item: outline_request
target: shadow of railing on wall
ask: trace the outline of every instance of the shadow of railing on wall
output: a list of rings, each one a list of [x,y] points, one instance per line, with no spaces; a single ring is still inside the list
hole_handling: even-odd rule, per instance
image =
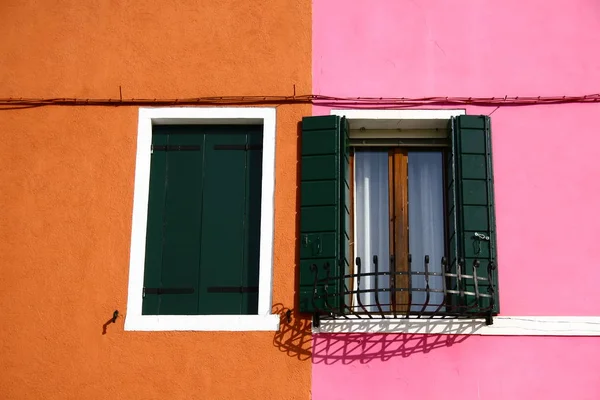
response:
[[[437,349],[449,347],[465,341],[470,336],[466,335],[437,335],[415,334],[372,334],[350,333],[342,333],[338,334],[316,334],[313,338],[313,364],[323,363],[328,365],[337,363],[341,363],[345,365],[355,363],[365,364],[374,361],[387,361],[396,357],[409,357],[421,353],[426,354]]]
[[[280,315],[280,330],[274,334],[273,345],[283,352],[302,361],[312,360],[313,363],[324,363],[328,365],[337,363],[348,364],[357,363],[364,364],[374,361],[387,361],[396,357],[409,357],[418,354],[426,354],[437,349],[446,348],[462,343],[471,336],[467,333],[474,329],[473,321],[453,322],[451,330],[452,334],[432,334],[427,332],[440,331],[435,320],[429,320],[428,325],[432,326],[416,333],[365,333],[370,330],[363,320],[360,324],[351,321],[341,322],[349,325],[343,327],[345,333],[328,333],[324,330],[318,333],[313,334],[310,320],[303,318],[294,310],[287,308],[281,304],[274,304],[273,313]],[[382,321],[374,321],[373,324],[380,325]],[[485,321],[479,321],[481,326],[485,326]],[[448,326],[443,321],[436,321],[441,324]],[[395,321],[400,324],[407,322]]]
[[[273,340],[273,345],[286,354],[291,357],[295,357],[302,361],[310,360],[312,353],[312,343],[311,320],[308,318],[301,318],[295,310],[287,308],[282,304],[273,304],[272,313],[280,315],[280,327],[279,331],[275,333]]]

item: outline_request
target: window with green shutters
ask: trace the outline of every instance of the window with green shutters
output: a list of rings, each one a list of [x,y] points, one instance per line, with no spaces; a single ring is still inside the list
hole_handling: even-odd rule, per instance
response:
[[[299,305],[301,311],[332,317],[353,315],[359,318],[376,315],[469,316],[490,316],[498,312],[497,270],[490,121],[489,116],[462,116],[450,118],[447,131],[406,138],[377,132],[354,139],[346,119],[338,116],[307,117],[303,119],[301,148],[300,259]]]
[[[229,315],[256,314],[258,305],[259,263],[259,248],[261,209],[262,126],[220,125],[159,125],[153,127],[147,221],[142,315]]]

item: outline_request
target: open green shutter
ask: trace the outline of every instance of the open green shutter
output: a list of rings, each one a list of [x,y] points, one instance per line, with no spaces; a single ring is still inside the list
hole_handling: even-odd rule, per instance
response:
[[[346,119],[336,116],[303,117],[302,126],[301,152],[300,249],[300,267],[299,307],[301,312],[334,311],[343,307],[343,285],[341,275],[349,270],[349,203],[350,199],[349,186],[349,177],[348,132]],[[316,288],[317,294],[320,298],[315,301],[315,266],[320,280],[327,277],[327,265],[329,269],[329,276],[339,278],[319,283]]]
[[[446,202],[447,220],[448,270],[450,272],[456,272],[458,259],[459,260],[457,222],[457,200],[456,185],[457,179],[456,175],[457,171],[456,164],[455,143],[455,122],[453,118],[449,122],[450,139],[451,143],[446,154]],[[449,295],[447,302],[451,309],[455,310],[460,304],[458,295]],[[455,279],[449,279],[446,283],[451,290],[458,290],[458,281]]]
[[[473,264],[476,259],[481,263],[477,271],[478,276],[491,279],[495,287],[495,297],[493,312],[498,312],[497,270],[492,271],[492,277],[488,273],[489,263],[497,264],[497,257],[494,198],[490,120],[489,116],[463,115],[453,119],[451,137],[452,142],[448,157],[448,174],[449,248],[449,265],[455,272],[458,259],[464,260],[463,274],[473,275]],[[463,290],[470,292],[476,291],[473,280],[464,281]],[[489,283],[479,280],[478,292],[488,294]],[[489,306],[490,299],[480,297],[478,306],[484,308]],[[457,305],[457,299],[450,299],[450,304]],[[472,299],[466,298],[468,304]]]

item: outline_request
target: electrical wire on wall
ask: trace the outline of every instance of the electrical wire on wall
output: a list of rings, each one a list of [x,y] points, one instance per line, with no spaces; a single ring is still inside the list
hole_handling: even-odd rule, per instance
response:
[[[337,97],[321,95],[279,96],[231,96],[164,99],[133,98],[129,99],[119,98],[100,99],[88,98],[0,98],[0,110],[26,108],[46,106],[178,106],[243,105],[264,105],[307,104],[324,106],[347,107],[373,109],[383,108],[388,109],[427,106],[475,106],[490,107],[544,105],[553,104],[582,103],[595,103],[600,102],[600,93],[578,96],[571,96],[487,97],[423,97],[419,98],[397,97]]]

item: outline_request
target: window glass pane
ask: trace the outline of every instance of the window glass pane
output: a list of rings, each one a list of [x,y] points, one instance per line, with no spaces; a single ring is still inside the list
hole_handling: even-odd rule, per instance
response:
[[[355,199],[356,257],[360,257],[362,262],[362,273],[374,273],[373,255],[378,255],[378,271],[383,272],[389,271],[389,228],[388,151],[355,151]],[[385,275],[380,277],[367,276],[360,279],[360,286],[355,285],[356,290],[372,290],[376,288],[390,288],[389,276]],[[360,294],[360,300],[371,313],[380,311],[376,304],[375,292]],[[390,299],[389,292],[378,292],[378,299],[383,311],[389,311]]]
[[[430,260],[428,268],[429,273],[442,273],[441,260],[444,255],[444,206],[443,183],[443,161],[441,152],[409,152],[408,160],[409,236],[409,252],[412,256],[411,271],[416,272],[425,272],[424,258],[427,254]],[[439,305],[443,303],[444,297],[442,292],[431,292],[428,300],[425,291],[413,291],[411,312],[432,312],[437,310]],[[430,290],[443,290],[443,276],[428,276]],[[424,275],[413,275],[411,279],[412,288],[426,289],[426,279]],[[427,302],[428,305],[423,311],[423,307]]]

